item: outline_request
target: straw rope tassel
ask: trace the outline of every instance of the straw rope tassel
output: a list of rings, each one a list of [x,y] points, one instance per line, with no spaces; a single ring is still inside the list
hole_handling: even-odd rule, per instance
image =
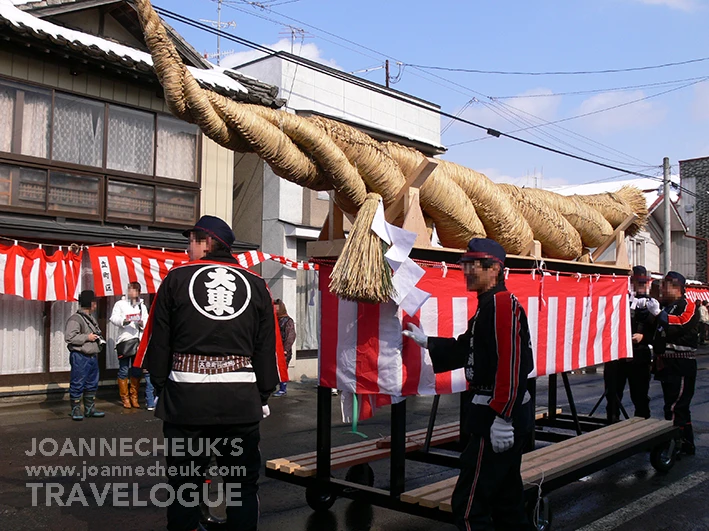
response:
[[[381,198],[379,194],[369,193],[358,213],[342,252],[337,261],[331,274],[330,291],[342,299],[373,303],[386,303],[394,291],[392,280],[392,272],[384,256],[386,244],[370,229]]]

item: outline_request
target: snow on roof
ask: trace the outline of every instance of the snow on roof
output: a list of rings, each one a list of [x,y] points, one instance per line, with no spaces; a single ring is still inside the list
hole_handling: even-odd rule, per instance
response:
[[[55,37],[62,37],[72,42],[77,42],[86,46],[95,46],[107,53],[114,53],[121,57],[126,57],[134,61],[144,63],[152,68],[153,63],[151,55],[131,47],[78,31],[66,28],[36,17],[22,11],[14,6],[30,3],[37,0],[0,0],[0,16],[8,20],[17,27],[21,25],[46,33]],[[207,85],[244,93],[249,92],[244,86],[225,74],[222,68],[212,65],[212,70],[205,70],[187,66],[189,70],[197,80]]]

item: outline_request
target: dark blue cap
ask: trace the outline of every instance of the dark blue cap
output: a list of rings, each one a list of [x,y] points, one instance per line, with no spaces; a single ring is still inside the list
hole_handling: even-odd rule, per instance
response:
[[[633,270],[632,277],[633,279],[639,282],[651,282],[652,278],[648,274],[646,268],[643,266],[639,265],[633,267],[632,272]]]
[[[681,273],[674,271],[670,271],[665,275],[665,280],[670,281],[675,284],[683,288],[684,288],[686,283],[686,279]]]
[[[222,219],[214,216],[206,215],[200,218],[193,228],[190,229],[183,232],[184,237],[189,237],[190,232],[201,231],[216,239],[230,249],[235,240],[235,236],[230,226]]]
[[[459,262],[467,262],[485,259],[492,259],[500,263],[500,265],[504,265],[506,253],[503,247],[498,243],[491,239],[485,238],[473,238],[468,244],[466,253],[464,253]]]

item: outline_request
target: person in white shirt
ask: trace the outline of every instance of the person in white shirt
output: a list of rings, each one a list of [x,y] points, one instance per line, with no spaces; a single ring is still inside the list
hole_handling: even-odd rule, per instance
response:
[[[140,296],[140,283],[132,282],[127,285],[127,295],[115,303],[110,319],[111,323],[122,329],[116,340],[116,352],[119,360],[118,381],[119,393],[124,408],[140,408],[138,393],[143,370],[132,366],[148,316],[148,310]],[[146,382],[146,401],[148,410],[154,410],[154,394],[149,375],[145,372]]]

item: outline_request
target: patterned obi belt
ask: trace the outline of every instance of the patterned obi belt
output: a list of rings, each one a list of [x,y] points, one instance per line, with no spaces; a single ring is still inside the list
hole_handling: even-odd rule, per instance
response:
[[[174,353],[172,368],[169,379],[179,383],[256,383],[256,377],[249,357],[232,355],[228,356],[213,356],[193,354]]]

